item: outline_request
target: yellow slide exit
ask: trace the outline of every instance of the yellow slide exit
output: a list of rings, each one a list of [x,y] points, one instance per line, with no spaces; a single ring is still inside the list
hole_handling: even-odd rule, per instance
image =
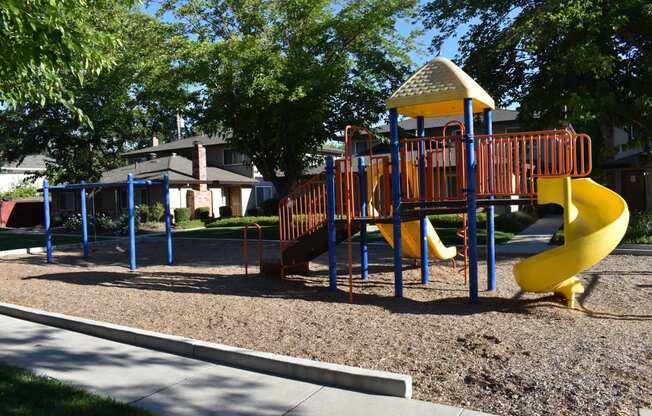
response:
[[[420,224],[418,219],[411,221],[406,221],[401,223],[401,232],[402,252],[404,257],[417,258],[421,258],[420,249]],[[428,249],[429,258],[444,260],[454,258],[457,254],[456,246],[446,247],[441,240],[429,220],[427,220],[427,227]],[[393,225],[390,223],[376,223],[377,227],[389,245],[393,247]]]
[[[588,178],[571,180],[569,177],[538,179],[538,204],[556,203],[564,208],[564,230],[565,244],[526,259],[514,265],[514,275],[517,283],[524,291],[541,293],[554,292],[566,297],[570,307],[574,307],[574,295],[584,291],[581,281],[575,275],[591,267],[610,254],[618,245],[626,232],[629,220],[629,211],[626,203],[620,195]]]

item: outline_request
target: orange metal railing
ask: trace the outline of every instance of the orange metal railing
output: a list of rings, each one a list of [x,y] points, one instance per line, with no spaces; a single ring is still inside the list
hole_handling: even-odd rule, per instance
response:
[[[259,267],[262,267],[263,248],[262,241],[262,228],[259,224],[256,223],[252,224],[246,224],[243,231],[244,235],[243,237],[244,241],[243,250],[244,261],[245,271],[245,276],[248,276],[248,231],[250,227],[255,227],[258,231],[258,261]]]

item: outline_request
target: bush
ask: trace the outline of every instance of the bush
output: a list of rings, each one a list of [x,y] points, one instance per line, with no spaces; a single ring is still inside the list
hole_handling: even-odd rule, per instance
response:
[[[208,222],[210,219],[210,208],[206,207],[200,207],[195,210],[195,219],[198,219],[204,222]]]
[[[271,198],[262,202],[260,206],[263,215],[268,216],[274,216],[278,215],[278,209],[279,199],[275,198]]]
[[[24,182],[19,184],[13,185],[9,191],[4,192],[0,192],[0,200],[10,200],[26,198],[34,198],[39,196],[36,187],[31,184],[27,182]]]
[[[120,236],[128,235],[129,231],[129,214],[122,214],[114,223],[114,231],[116,235],[122,235]],[[138,221],[135,221],[135,228],[137,232],[140,225]]]
[[[259,216],[263,215],[263,211],[261,207],[254,207],[249,209],[248,209],[246,213],[246,216],[252,217]]]
[[[221,206],[223,207],[219,207],[219,214],[220,218],[228,218],[232,217],[232,210],[230,206]]]
[[[191,217],[191,210],[188,208],[176,208],[174,211],[175,222],[182,222],[189,221]]]
[[[514,212],[509,212],[498,215],[495,219],[495,226],[496,230],[505,232],[518,233],[536,221],[537,217],[533,214],[525,211],[518,211]]]
[[[649,243],[652,239],[652,213],[646,212],[642,212],[631,215],[628,227],[624,239],[627,243]]]
[[[267,226],[274,225],[278,224],[279,220],[280,219],[276,216],[251,217],[240,217],[222,218],[218,219],[211,223],[207,224],[207,227],[211,228],[220,227],[232,227],[243,226],[248,224],[252,224],[256,223],[262,226]]]
[[[164,221],[165,213],[165,208],[163,204],[159,202],[158,202],[151,206],[149,208],[149,221],[156,222],[160,222]]]
[[[135,213],[137,221],[141,223],[146,223],[150,221],[150,210],[148,206],[146,205],[140,205],[136,207],[136,213]]]
[[[175,224],[175,228],[182,229],[204,228],[204,222],[198,219],[194,219],[196,220],[190,220],[178,222]]]
[[[112,218],[105,214],[99,212],[95,217],[90,219],[90,223],[95,225],[97,231],[101,233],[110,232],[114,232],[116,229],[116,222],[114,222]]]
[[[80,231],[82,227],[82,219],[81,214],[77,213],[78,214],[73,214],[67,217],[63,220],[63,226],[66,230],[73,231]]]

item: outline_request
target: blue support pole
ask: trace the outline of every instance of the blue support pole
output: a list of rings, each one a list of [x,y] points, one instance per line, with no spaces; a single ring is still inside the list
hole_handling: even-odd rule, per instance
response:
[[[400,214],[401,202],[400,175],[399,150],[398,121],[398,112],[396,108],[389,109],[390,127],[391,167],[392,200],[393,224],[394,256],[395,297],[399,298],[403,296],[402,259],[401,224]]]
[[[89,243],[88,232],[87,209],[87,201],[86,188],[81,188],[80,193],[81,212],[82,234],[83,257],[88,259],[89,253]],[[84,181],[81,181],[81,185],[85,183]]]
[[[337,291],[337,277],[336,246],[335,204],[336,206],[335,193],[334,161],[332,156],[328,156],[326,159],[326,171],[327,177],[326,181],[327,195],[327,223],[328,245],[329,277],[329,290],[333,292]]]
[[[420,201],[424,203],[426,195],[426,184],[425,143],[423,137],[425,137],[425,125],[423,116],[417,116],[417,135],[422,138],[419,142],[419,187]],[[428,220],[426,216],[422,214],[420,217],[420,243],[421,265],[421,281],[425,286],[429,281],[429,262],[428,241],[427,230]]]
[[[358,157],[358,170],[360,199],[360,213],[363,218],[367,216],[367,175],[364,157]],[[360,238],[360,246],[361,276],[362,280],[367,281],[368,279],[368,253],[367,230],[367,223],[364,219],[361,223]]]
[[[46,247],[46,260],[48,264],[52,264],[52,245],[51,224],[50,217],[49,184],[47,180],[44,180],[43,185],[44,212],[45,243]]]
[[[165,216],[166,239],[167,245],[167,259],[168,265],[173,265],[173,254],[172,233],[171,212],[170,197],[169,176],[165,174],[163,181],[164,198]]]
[[[489,205],[487,209],[487,290],[492,291],[496,290],[495,259],[495,237],[494,214],[494,205]],[[488,153],[488,183],[490,195],[488,199],[494,199],[493,156],[493,147],[492,145],[493,139],[489,139],[490,143]],[[485,133],[488,135],[493,135],[493,119],[491,109],[484,109],[484,116]]]
[[[135,232],[135,214],[134,191],[134,184],[133,175],[129,173],[128,178],[128,199],[129,221],[130,264],[130,270],[135,272],[136,268],[136,255]]]
[[[478,303],[478,279],[477,256],[477,247],[476,188],[475,165],[474,135],[473,122],[473,106],[472,99],[466,98],[464,101],[464,120],[466,133],[465,144],[465,158],[467,182],[466,194],[467,196],[467,205],[469,252],[469,295],[471,303]]]

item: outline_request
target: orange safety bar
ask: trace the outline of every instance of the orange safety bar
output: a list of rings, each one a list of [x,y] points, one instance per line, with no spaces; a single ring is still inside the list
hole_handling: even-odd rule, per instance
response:
[[[262,267],[263,246],[262,243],[262,228],[259,224],[256,223],[252,224],[246,224],[243,231],[244,235],[244,242],[243,251],[245,271],[245,276],[248,276],[248,231],[250,226],[255,227],[258,231],[258,261],[259,267]]]

